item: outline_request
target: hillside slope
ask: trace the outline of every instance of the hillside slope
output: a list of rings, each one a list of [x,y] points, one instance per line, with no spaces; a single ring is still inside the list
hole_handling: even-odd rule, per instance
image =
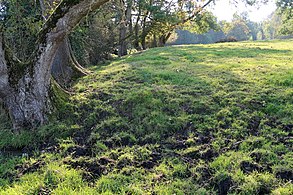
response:
[[[92,69],[93,74],[81,79],[74,87],[74,92],[68,102],[66,94],[57,95],[55,102],[58,108],[52,119],[52,123],[32,133],[30,131],[15,135],[11,134],[6,124],[2,124],[0,135],[0,149],[7,152],[0,157],[0,194],[228,194],[293,194],[293,155],[292,151],[293,105],[293,40],[286,41],[226,43],[210,45],[198,45],[158,48],[132,55]],[[0,114],[0,120],[5,120],[5,116]]]

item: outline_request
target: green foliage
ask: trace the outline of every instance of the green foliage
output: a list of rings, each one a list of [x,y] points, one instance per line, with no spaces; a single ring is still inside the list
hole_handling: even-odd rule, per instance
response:
[[[213,30],[218,31],[216,30],[220,30],[220,26],[218,24],[216,20],[216,17],[210,12],[203,12],[203,13],[199,15],[193,20],[183,25],[183,29],[188,30],[193,33],[202,34],[207,32],[212,29]]]
[[[293,6],[292,1],[288,0],[278,0],[277,2],[278,8],[279,6],[279,11],[281,15],[283,24],[282,23],[281,33],[286,35],[291,34],[293,34]]]
[[[28,58],[35,49],[34,44],[31,44],[36,41],[37,35],[41,27],[43,21],[42,20],[41,12],[40,8],[34,0],[10,0],[5,2],[5,6],[6,8],[4,13],[2,12],[4,20],[1,20],[1,24],[4,28],[4,36],[6,40],[6,46],[12,50],[14,55],[22,61],[26,63]]]
[[[8,149],[12,148],[17,149],[22,148],[26,146],[30,145],[34,143],[35,137],[34,133],[30,132],[25,130],[17,134],[14,133],[10,130],[1,129],[0,134],[0,148],[3,149],[7,148]]]
[[[73,50],[78,61],[84,66],[95,65],[99,62],[111,59],[110,54],[112,54],[118,39],[119,29],[116,29],[117,25],[114,20],[116,12],[115,7],[108,3],[93,13],[89,14],[75,29],[70,35],[70,38]],[[115,4],[115,2],[112,3]]]
[[[280,36],[280,31],[282,27],[282,23],[281,16],[277,13],[279,12],[273,12],[268,18],[268,19],[262,22],[263,35],[261,36],[265,36],[262,38],[271,39],[275,39]]]
[[[2,154],[1,153],[0,160],[0,189],[5,187],[9,185],[11,181],[11,178],[16,172],[14,168],[17,164],[23,162],[21,161],[25,160],[19,157],[7,156],[2,156]]]
[[[247,40],[249,39],[251,31],[248,24],[252,22],[248,20],[244,14],[240,15],[234,14],[233,17],[233,19],[231,23],[223,22],[223,30],[228,37],[234,37],[238,40],[240,41]],[[254,30],[253,26],[252,29]]]

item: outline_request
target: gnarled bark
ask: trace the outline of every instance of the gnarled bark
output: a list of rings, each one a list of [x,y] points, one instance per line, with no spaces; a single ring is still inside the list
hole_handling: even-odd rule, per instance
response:
[[[37,48],[34,59],[29,64],[23,65],[18,69],[19,64],[15,64],[10,56],[5,53],[2,40],[0,46],[0,97],[9,112],[11,118],[15,129],[19,129],[23,127],[32,128],[43,124],[47,121],[47,117],[50,112],[50,100],[49,95],[51,72],[51,66],[56,52],[63,40],[67,36],[83,17],[91,11],[96,9],[109,0],[78,0],[74,1],[70,0],[63,0],[56,9],[54,13],[50,16],[44,25],[39,37],[37,44]]]
[[[51,73],[54,78],[60,86],[65,87],[65,88],[70,85],[71,81],[78,77],[84,76],[88,74],[88,71],[83,68],[77,61],[75,57],[71,48],[70,42],[68,37],[66,36],[62,42],[60,44],[56,52],[52,65]],[[56,3],[60,3],[61,0],[39,0],[40,5],[42,13],[42,15],[45,21],[49,18],[50,14],[50,11],[54,9],[54,4],[56,7]]]

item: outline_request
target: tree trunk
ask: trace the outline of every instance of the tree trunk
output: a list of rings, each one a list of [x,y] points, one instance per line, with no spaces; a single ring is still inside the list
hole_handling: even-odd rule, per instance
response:
[[[146,24],[147,16],[145,16],[143,20],[142,28],[141,41],[142,49],[145,50],[147,49],[146,42],[146,37],[148,33],[146,28]]]
[[[164,47],[166,43],[172,34],[172,32],[169,32],[168,34],[160,36],[159,39],[158,47]]]
[[[18,130],[23,127],[32,128],[43,124],[47,120],[47,116],[50,112],[50,101],[49,97],[50,77],[50,63],[59,42],[47,44],[41,44],[38,46],[39,56],[35,59],[35,63],[31,63],[26,65],[22,64],[16,64],[3,49],[3,45],[1,40],[1,52],[0,50],[1,64],[2,80],[1,85],[6,87],[1,87],[1,97],[5,105],[9,112],[10,117],[12,120],[14,129]],[[20,69],[16,71],[12,69],[12,66],[25,66],[22,70]],[[6,61],[5,57],[9,57]]]
[[[151,12],[149,9],[145,14],[144,18],[143,16],[142,24],[142,28],[141,41],[142,49],[145,50],[147,49],[146,39],[151,29],[151,27],[148,27],[147,29],[147,19],[151,13]],[[150,8],[152,5],[153,7],[153,0],[150,0],[149,3]]]
[[[63,0],[48,19],[40,32],[35,56],[29,64],[23,64],[14,61],[12,57],[5,50],[3,46],[2,35],[0,39],[0,97],[9,113],[13,124],[14,129],[18,130],[24,127],[29,128],[34,128],[45,123],[46,122],[51,111],[50,97],[51,69],[52,63],[57,50],[64,39],[80,21],[85,16],[91,11],[96,9],[109,0],[78,0],[80,1]]]
[[[158,47],[157,38],[155,33],[153,36],[153,41],[152,46],[153,48]]]
[[[131,35],[132,31],[132,19],[131,14],[132,4],[132,0],[127,0],[127,5],[124,4],[126,3],[122,0],[120,0],[120,23],[119,44],[119,48],[118,55],[120,56],[124,56],[128,54],[127,49],[128,41],[126,40],[127,38],[127,29]]]
[[[134,28],[134,34],[135,32],[134,37],[134,44],[133,42],[135,49],[137,49],[139,51],[142,49],[139,44],[140,40],[139,42],[139,24],[141,13],[141,8],[139,5],[139,10],[138,10],[136,22]]]
[[[70,43],[69,38],[66,36],[62,42],[61,41],[60,45],[57,50],[52,64],[52,69],[51,73],[54,78],[60,86],[67,88],[70,84],[72,80],[79,77],[87,75],[88,72],[78,63],[74,56]],[[54,2],[59,4],[60,0],[49,0],[45,1],[43,0],[39,0],[41,9],[42,11],[42,15],[45,21],[49,18],[50,14],[50,11],[54,9]]]
[[[127,0],[126,16],[127,25],[128,29],[130,35],[132,35],[133,31],[132,16],[132,10],[133,4],[133,0]]]
[[[166,44],[163,42],[165,42],[164,38],[166,38],[164,36],[160,36],[159,39],[159,41],[157,45],[158,47],[162,47]]]
[[[252,40],[255,41],[257,40],[257,35],[254,33],[252,33]]]
[[[265,40],[266,39],[263,29],[262,28],[260,29],[261,35],[261,40]]]
[[[125,39],[126,37],[126,32],[127,30],[125,18],[123,18],[120,22],[120,27],[119,31],[120,29],[119,38],[119,50],[118,54],[119,56],[123,56],[127,55],[127,43]]]
[[[74,56],[68,37],[66,37],[60,44],[60,45],[57,50],[52,64],[52,68],[51,71],[52,75],[57,82],[59,84],[63,87],[68,87],[69,84],[70,86],[71,81],[74,80],[79,77],[87,75],[88,73],[77,61]]]
[[[144,35],[141,39],[141,41],[142,49],[145,50],[147,49],[146,42],[146,38]]]

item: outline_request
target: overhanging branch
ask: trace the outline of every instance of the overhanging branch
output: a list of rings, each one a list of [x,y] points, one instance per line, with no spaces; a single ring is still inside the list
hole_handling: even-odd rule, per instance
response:
[[[79,23],[81,19],[91,11],[96,9],[105,3],[109,1],[110,0],[62,0],[48,19],[43,26],[43,27],[39,33],[39,40],[38,38],[39,43],[45,43],[47,39],[48,34],[54,30],[55,32],[54,34],[64,35],[58,38],[62,38],[61,39],[67,34]],[[52,38],[54,37],[49,37]]]
[[[204,5],[200,7],[190,16],[182,20],[182,21],[175,24],[176,27],[181,24],[184,24],[193,19],[202,12],[202,10],[206,7],[215,0],[208,0]]]

